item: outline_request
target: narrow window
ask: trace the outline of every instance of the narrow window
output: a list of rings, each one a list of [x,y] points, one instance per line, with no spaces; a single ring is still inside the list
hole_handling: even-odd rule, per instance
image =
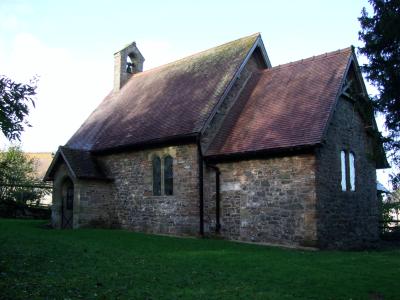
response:
[[[346,152],[342,150],[341,153],[341,185],[342,191],[346,191],[347,190],[346,175]]]
[[[349,165],[350,189],[351,191],[355,191],[355,157],[353,152],[350,152],[349,155]]]
[[[154,156],[152,161],[153,173],[153,195],[157,196],[161,195],[161,161],[159,157],[158,156]]]
[[[164,189],[165,195],[173,195],[173,158],[170,156],[166,156],[164,159]]]

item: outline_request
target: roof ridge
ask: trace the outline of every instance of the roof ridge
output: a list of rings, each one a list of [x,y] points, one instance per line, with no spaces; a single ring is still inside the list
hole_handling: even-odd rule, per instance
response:
[[[68,151],[84,152],[88,152],[88,153],[92,152],[90,150],[82,149],[73,148],[66,145],[62,146],[59,146],[60,151],[61,150],[65,150],[64,149]]]
[[[259,32],[243,37],[215,46],[189,55],[170,62],[164,64],[150,69],[142,72],[137,73],[132,76],[132,78],[141,76],[168,66],[187,59],[201,54],[211,50],[214,50],[225,46],[229,44],[232,44],[241,40],[248,39],[248,38],[257,37],[261,35],[261,34],[262,33]]]
[[[346,52],[352,53],[352,46],[348,47],[325,53],[309,57],[291,62],[283,64],[273,67],[272,68],[263,70],[262,72],[266,72],[270,70],[283,68],[288,67],[306,62],[317,60],[329,57],[332,57],[339,54]]]

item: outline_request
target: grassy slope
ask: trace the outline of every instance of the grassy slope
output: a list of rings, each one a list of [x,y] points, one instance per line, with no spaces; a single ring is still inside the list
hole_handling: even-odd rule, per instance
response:
[[[234,243],[216,240],[184,239],[148,235],[116,230],[75,230],[71,231],[49,230],[41,227],[42,221],[0,220],[0,299],[180,299],[333,299],[382,299],[399,299],[400,251],[348,252],[308,252]]]

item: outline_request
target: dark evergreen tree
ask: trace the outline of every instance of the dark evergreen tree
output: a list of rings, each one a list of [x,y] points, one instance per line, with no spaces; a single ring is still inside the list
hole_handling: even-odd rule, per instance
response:
[[[384,139],[385,147],[393,165],[400,169],[400,62],[400,0],[369,0],[374,12],[372,16],[369,15],[364,7],[360,19],[361,29],[359,33],[359,39],[364,42],[364,46],[359,48],[360,53],[365,55],[370,62],[361,67],[368,81],[377,88],[379,94],[373,98],[376,109],[385,115],[385,125],[389,133]],[[400,187],[400,173],[392,175],[392,183],[395,189]]]

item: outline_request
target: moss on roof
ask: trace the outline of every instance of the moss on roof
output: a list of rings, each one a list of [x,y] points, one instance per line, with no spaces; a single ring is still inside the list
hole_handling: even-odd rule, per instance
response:
[[[92,150],[101,150],[143,143],[149,141],[199,133],[212,110],[233,78],[249,52],[259,37],[259,33],[233,41],[162,66],[132,76],[117,94],[110,93],[84,123],[67,144],[70,148]]]

